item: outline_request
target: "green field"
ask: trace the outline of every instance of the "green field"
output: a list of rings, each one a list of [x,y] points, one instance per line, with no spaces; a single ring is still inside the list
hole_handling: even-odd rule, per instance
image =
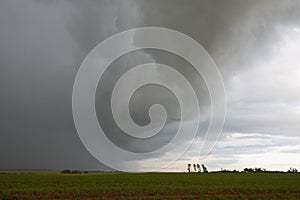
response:
[[[300,199],[300,174],[276,173],[265,173],[261,174],[255,173],[210,173],[204,174],[190,173],[142,173],[138,174],[128,173],[109,173],[87,174],[57,174],[53,173],[43,174],[14,174],[10,173],[8,174],[0,174],[0,199]]]

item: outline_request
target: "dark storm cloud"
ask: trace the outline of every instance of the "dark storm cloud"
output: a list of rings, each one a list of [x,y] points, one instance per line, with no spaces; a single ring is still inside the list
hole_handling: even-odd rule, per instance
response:
[[[76,61],[77,48],[65,28],[64,20],[58,8],[30,1],[2,1],[0,8],[0,20],[1,66],[0,70],[1,82],[1,132],[0,149],[1,159],[0,164],[1,168],[50,169],[73,168],[96,168],[100,164],[93,160],[82,146],[76,134],[72,119],[71,106],[71,96],[73,80],[78,68]]]
[[[190,0],[186,1],[178,0],[127,1],[91,0],[84,1],[76,0],[51,1],[43,0],[5,0],[0,2],[0,89],[1,93],[0,106],[0,117],[1,123],[0,134],[0,168],[49,168],[53,169],[70,168],[104,169],[104,167],[91,157],[82,145],[76,133],[72,118],[71,97],[73,82],[80,64],[84,58],[97,44],[113,34],[135,27],[156,26],[169,28],[180,31],[192,37],[202,44],[215,60],[220,69],[225,80],[225,85],[230,93],[232,77],[245,69],[251,68],[252,64],[271,57],[277,50],[273,48],[280,38],[279,26],[299,27],[300,1],[281,1],[277,0],[251,1],[228,0],[224,1],[210,0]],[[259,113],[257,107],[253,108],[251,102],[236,98],[242,93],[239,89],[237,94],[229,95],[228,121],[225,131],[229,133],[233,131],[247,132],[255,130],[272,131],[269,127],[278,125],[280,120],[274,120],[269,115],[264,117],[264,122],[259,121],[257,117],[250,114]],[[173,62],[166,60],[166,57],[147,52],[140,52],[147,60]],[[297,126],[292,126],[288,133],[299,131]],[[263,109],[269,103],[270,98],[260,104]],[[249,108],[252,112],[244,112],[244,108]],[[269,110],[273,109],[278,105],[274,104]],[[186,73],[193,79],[192,73]],[[240,104],[234,103],[238,99]],[[140,112],[135,112],[138,117]]]

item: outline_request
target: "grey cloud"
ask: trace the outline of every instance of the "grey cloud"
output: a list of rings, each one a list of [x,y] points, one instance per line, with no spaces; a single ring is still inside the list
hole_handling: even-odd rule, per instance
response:
[[[183,1],[179,0],[127,1],[90,0],[86,1],[72,0],[57,1],[35,0],[5,0],[0,2],[0,88],[1,94],[0,107],[1,113],[0,168],[80,168],[107,169],[90,156],[81,143],[78,137],[72,120],[71,103],[71,95],[74,78],[81,62],[89,51],[99,43],[111,35],[127,29],[145,26],[158,26],[178,30],[192,37],[202,44],[215,60],[221,71],[229,94],[237,88],[231,89],[232,77],[241,75],[245,70],[256,71],[254,66],[264,60],[272,57],[276,52],[276,47],[281,37],[278,26],[299,27],[300,23],[300,1],[273,1],[269,0],[259,1],[248,1],[228,0],[224,1],[196,0]],[[278,105],[274,98],[278,99],[277,91],[266,91],[271,95],[264,100],[260,95],[247,94],[245,99],[239,99],[247,92],[238,90],[236,94],[229,95],[228,114],[228,120],[224,131],[229,134],[235,131],[247,133],[253,131],[265,133],[290,134],[297,134],[299,129],[296,116],[285,113],[291,118],[279,119],[282,113],[274,111]],[[171,65],[181,61],[150,52],[142,52],[142,56],[149,60],[165,62]],[[193,73],[185,67],[180,70],[203,88],[198,92],[206,91],[202,81],[193,77]],[[283,102],[293,105],[298,98],[292,96],[282,87]],[[207,96],[203,99],[202,110],[207,109],[208,102]],[[136,116],[145,116],[135,109]],[[204,132],[208,124],[204,120],[203,125]],[[254,79],[257,77],[241,76],[245,78]],[[251,87],[247,84],[242,90]],[[143,118],[142,124],[148,120]],[[260,87],[258,84],[254,90]]]

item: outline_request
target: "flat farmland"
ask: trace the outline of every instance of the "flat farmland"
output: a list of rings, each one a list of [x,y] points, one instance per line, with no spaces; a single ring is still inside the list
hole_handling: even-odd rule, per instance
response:
[[[189,173],[106,173],[84,174],[35,173],[9,173],[5,174],[0,174],[0,199],[300,199],[300,174],[278,173]]]

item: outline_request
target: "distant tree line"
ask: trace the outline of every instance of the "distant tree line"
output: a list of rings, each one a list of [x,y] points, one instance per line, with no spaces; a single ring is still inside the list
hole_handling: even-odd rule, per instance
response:
[[[233,170],[229,170],[221,168],[221,170],[219,171],[213,171],[216,173],[298,173],[298,170],[296,168],[292,168],[292,167],[286,171],[280,171],[268,170],[264,168],[260,168],[256,167],[254,168],[245,168],[241,171],[235,169]]]
[[[64,174],[81,174],[85,173],[85,174],[89,172],[87,171],[75,170],[71,170],[67,169],[66,170],[62,170],[61,173]]]
[[[288,171],[288,173],[298,173],[298,170],[296,168],[292,168],[292,166]]]

